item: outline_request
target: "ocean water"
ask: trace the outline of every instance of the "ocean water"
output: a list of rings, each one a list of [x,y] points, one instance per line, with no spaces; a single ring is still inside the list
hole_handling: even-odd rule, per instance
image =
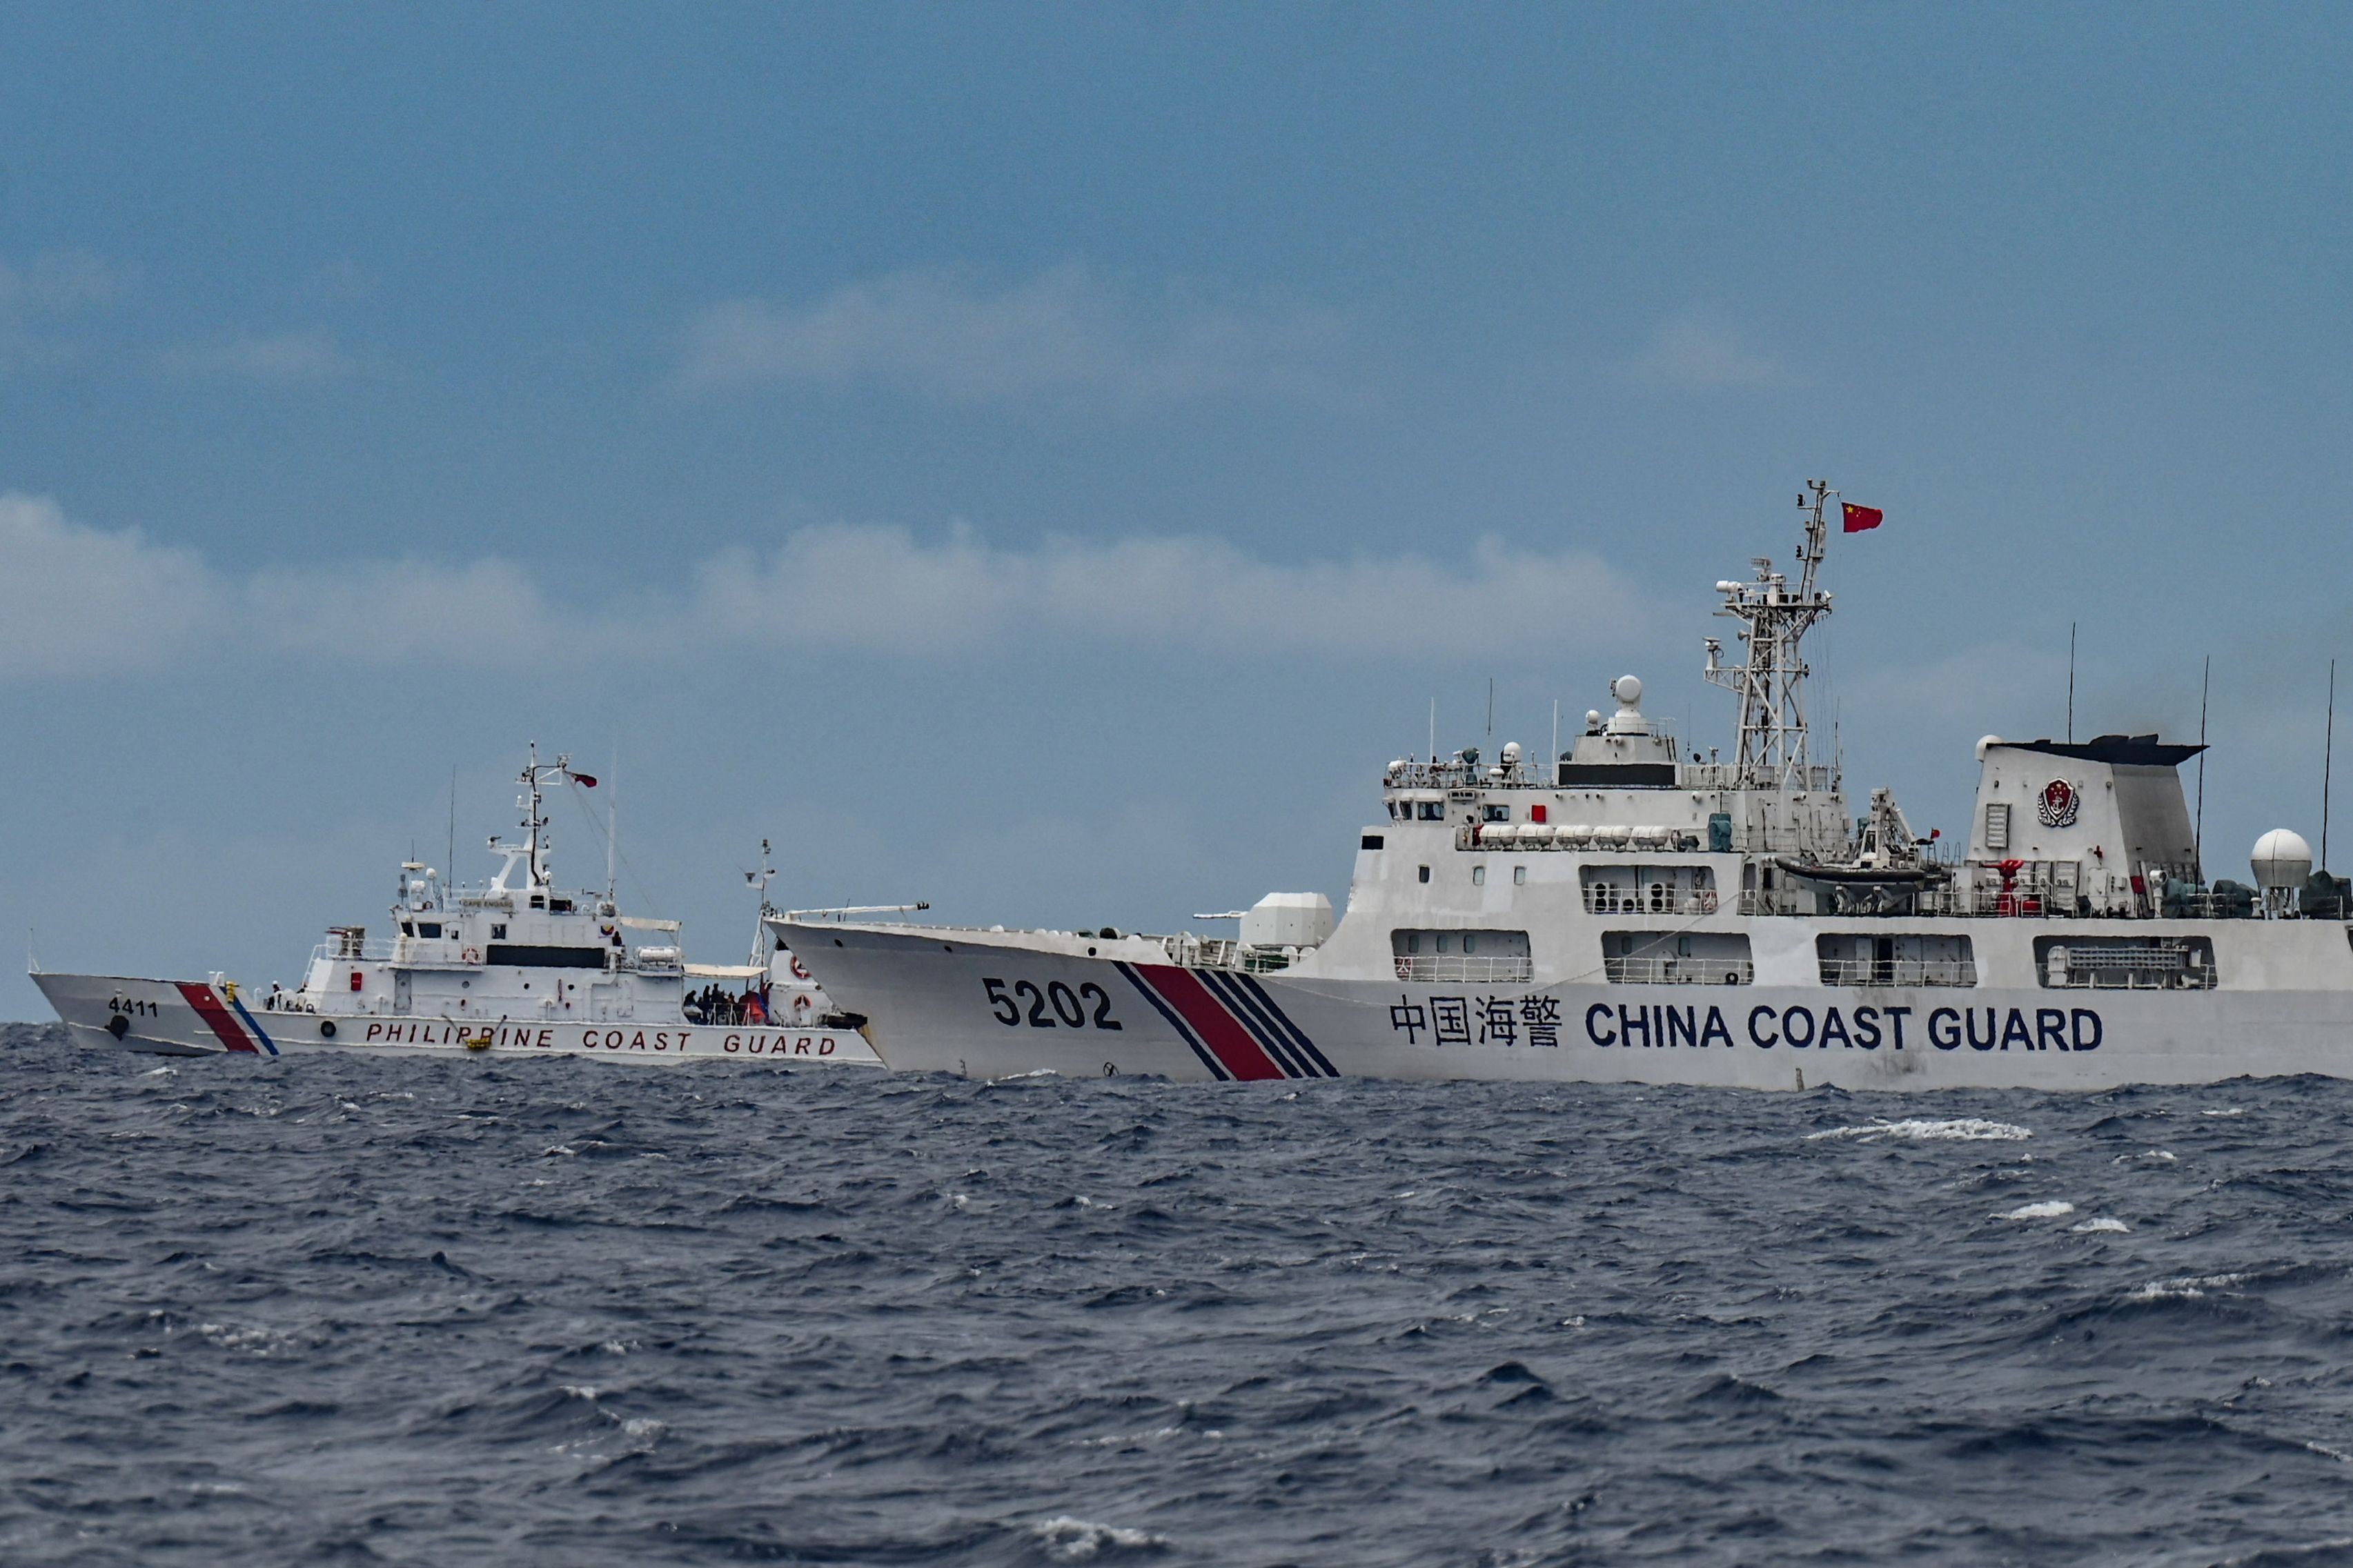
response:
[[[1178,1087],[1141,1079],[979,1082],[838,1073],[342,1058],[174,1062],[87,1053],[27,1028],[8,1032],[0,1099],[0,1563],[2301,1563],[2353,1560],[2353,1085],[2305,1079],[2080,1097],[1983,1093],[1905,1098],[1356,1082]]]

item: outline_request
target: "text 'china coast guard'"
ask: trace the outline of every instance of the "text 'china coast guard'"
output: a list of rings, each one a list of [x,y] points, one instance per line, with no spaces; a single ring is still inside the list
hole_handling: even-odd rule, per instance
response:
[[[1750,576],[1715,585],[1739,647],[1707,639],[1705,675],[1737,704],[1731,757],[1689,749],[1641,710],[1641,681],[1622,676],[1569,747],[1536,760],[1517,745],[1389,763],[1381,778],[1382,816],[1361,830],[1343,919],[1317,894],[1273,894],[1242,914],[1234,939],[797,920],[771,921],[892,1067],[994,1075],[1043,1069],[1242,1080],[1366,1075],[1693,1083],[1778,1089],[2095,1088],[2307,1072],[2353,1074],[2353,957],[2343,881],[2314,869],[2303,839],[2281,829],[2258,844],[2252,886],[2206,878],[2179,769],[2202,748],[2141,734],[1978,743],[1978,784],[1966,846],[1916,834],[1884,788],[1852,813],[1836,759],[1815,751],[1806,704],[1805,636],[1832,612],[1820,581],[1836,489],[1809,481],[1794,574],[1759,558]],[[1875,529],[1879,512],[1839,500],[1844,532]]]

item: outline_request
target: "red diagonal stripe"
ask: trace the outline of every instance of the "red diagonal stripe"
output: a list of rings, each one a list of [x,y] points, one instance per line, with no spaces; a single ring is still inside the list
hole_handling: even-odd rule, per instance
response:
[[[1288,1077],[1268,1054],[1191,973],[1177,966],[1139,964],[1134,966],[1192,1027],[1236,1080],[1265,1080]]]
[[[185,1000],[220,1039],[228,1051],[260,1055],[259,1049],[234,1018],[216,997],[208,985],[182,982],[174,983]]]

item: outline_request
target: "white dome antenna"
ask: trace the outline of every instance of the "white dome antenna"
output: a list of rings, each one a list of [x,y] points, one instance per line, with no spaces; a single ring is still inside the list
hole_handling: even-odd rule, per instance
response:
[[[2255,844],[2251,858],[2251,868],[2268,910],[2274,913],[2286,913],[2295,907],[2298,896],[2312,870],[2312,852],[2308,842],[2291,829],[2276,828],[2263,834]]]

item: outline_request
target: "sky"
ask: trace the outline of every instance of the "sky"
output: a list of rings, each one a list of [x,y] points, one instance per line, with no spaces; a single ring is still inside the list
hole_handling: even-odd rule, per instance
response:
[[[1384,763],[1429,745],[1547,744],[1630,669],[1694,744],[1729,746],[1732,701],[1699,679],[1716,581],[1798,544],[1799,483],[1822,477],[1888,521],[1831,547],[1834,619],[1808,644],[1855,803],[1887,783],[1919,827],[1965,832],[1978,735],[2063,735],[2074,636],[2074,730],[2198,733],[2203,663],[2213,661],[2203,809],[2210,875],[2234,875],[2266,826],[2319,834],[2328,661],[2349,655],[2346,518],[2353,497],[2353,89],[2342,71],[2353,16],[2331,6],[1086,5],[125,5],[83,2],[0,16],[0,918],[49,968],[292,981],[324,924],[381,922],[405,855],[485,875],[530,741],[605,778],[593,805],[558,801],[558,877],[602,884],[601,810],[617,812],[624,902],[686,921],[690,955],[723,962],[750,942],[758,842],[773,841],[783,905],[928,901],[950,921],[1170,930],[1280,888],[1342,894]],[[42,1016],[29,983],[3,978],[0,1017]]]

